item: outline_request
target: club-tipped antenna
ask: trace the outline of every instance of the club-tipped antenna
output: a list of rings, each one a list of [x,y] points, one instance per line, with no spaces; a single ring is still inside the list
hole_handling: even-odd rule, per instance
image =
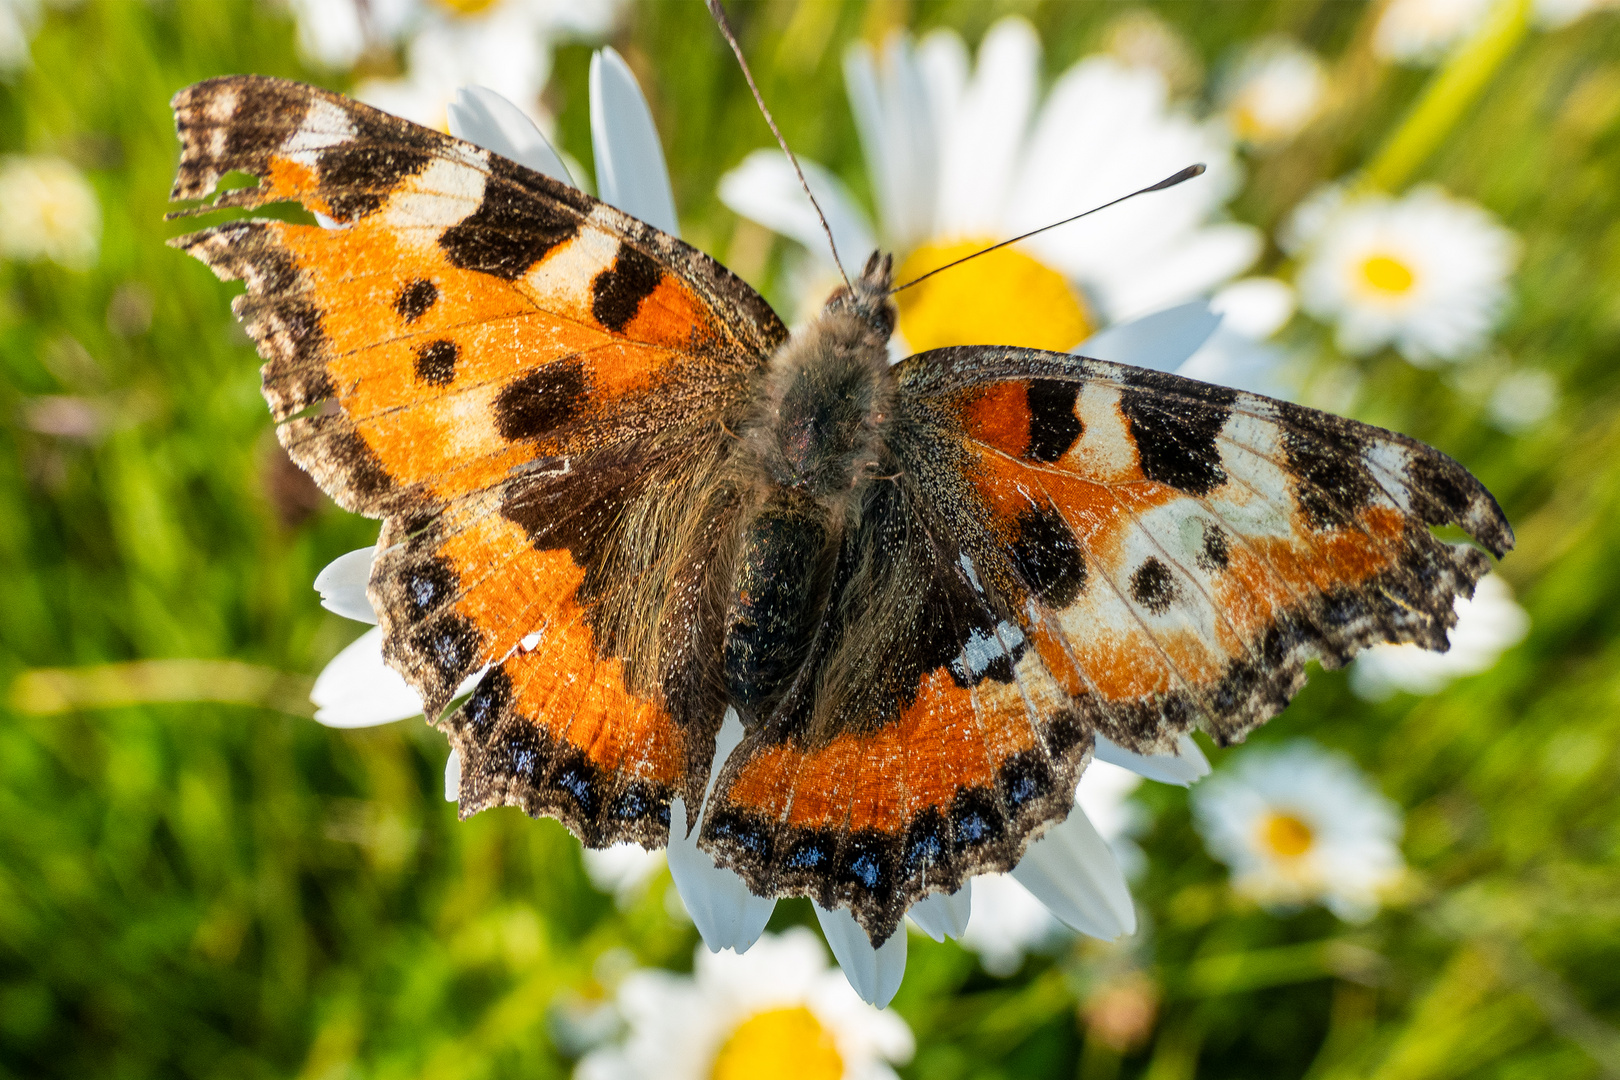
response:
[[[805,193],[813,206],[828,240],[832,255],[846,286],[853,291],[853,287],[839,257],[831,228],[817,201],[811,191],[802,168],[780,132],[758,88],[739,43],[731,27],[719,0],[707,0],[708,9],[735,55],[755,100],[777,142],[790,161]]]
[[[1003,247],[1013,244],[1103,210],[1140,195],[1169,188],[1200,175],[1206,171],[1206,165],[1199,163],[1187,167],[1159,182],[1070,217],[987,247],[932,270],[890,290],[889,296],[919,283],[936,274]],[[716,0],[710,0],[711,6]]]

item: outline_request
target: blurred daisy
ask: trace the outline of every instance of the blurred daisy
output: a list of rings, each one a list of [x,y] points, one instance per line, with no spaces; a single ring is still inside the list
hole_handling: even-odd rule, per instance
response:
[[[1479,26],[1489,12],[1493,0],[1391,0],[1382,13],[1373,36],[1373,52],[1381,58],[1404,64],[1428,64],[1439,60],[1449,48]]]
[[[668,175],[647,104],[626,64],[610,48],[594,56],[590,76],[593,147],[599,191],[605,200],[671,234],[679,235]],[[1031,846],[1011,875],[1060,921],[1082,932],[1109,939],[1134,931],[1135,919],[1127,884],[1113,853],[1088,818],[1083,790],[1081,807]],[[665,857],[679,896],[710,950],[745,952],[759,939],[776,901],[753,895],[736,873],[719,867],[697,845],[704,807],[689,808],[677,797],[671,803],[671,831]],[[318,721],[336,727],[370,726],[421,714],[421,699],[382,659],[380,630],[372,629],[337,656],[319,676],[312,694]],[[452,132],[566,182],[572,182],[556,152],[515,105],[486,88],[468,87],[449,108]],[[907,934],[898,931],[876,949],[846,909],[829,910],[814,906],[828,943],[852,987],[868,1002],[885,1005],[898,989],[905,970]],[[315,580],[324,606],[342,616],[374,624],[377,620],[366,592],[375,552],[365,548],[336,559]],[[1190,737],[1175,754],[1143,757],[1098,740],[1097,757],[1149,777],[1185,785],[1208,772],[1208,764]],[[911,908],[915,922],[937,939],[961,935],[970,918],[972,883],[951,897],[936,894]],[[634,888],[633,875],[656,872],[656,859],[620,851],[587,857],[587,867],[604,891]],[[717,738],[710,784],[745,733],[735,713],[729,710]],[[454,800],[459,789],[459,760],[451,753],[445,769],[446,798]],[[1216,318],[1199,306],[1208,325],[1183,340],[1182,358],[1207,337]],[[469,690],[481,673],[473,674],[462,689]]]
[[[1570,24],[1587,15],[1602,11],[1612,12],[1620,9],[1620,0],[1536,0],[1534,11],[1537,22],[1545,29],[1558,29]]]
[[[1412,644],[1375,646],[1359,655],[1351,671],[1351,686],[1360,697],[1382,701],[1398,691],[1424,695],[1437,693],[1455,679],[1489,670],[1505,651],[1525,639],[1531,622],[1527,613],[1515,601],[1510,587],[1498,575],[1489,575],[1477,582],[1473,599],[1458,598],[1454,603],[1459,622],[1449,631],[1450,650],[1443,652],[1428,651]]]
[[[651,882],[668,865],[663,850],[650,851],[635,843],[618,843],[602,849],[583,849],[584,868],[593,885],[598,891],[612,895],[621,908],[629,906],[639,898]]]
[[[594,1050],[579,1063],[575,1080],[750,1080],[767,1077],[793,1077],[811,1080],[884,1080],[895,1077],[891,1065],[908,1062],[915,1048],[912,1033],[901,1018],[860,1001],[842,976],[828,967],[824,948],[807,929],[795,928],[780,935],[766,935],[746,954],[696,952],[691,977],[660,971],[637,971],[623,979],[616,1000],[629,1029],[621,1045]]]
[[[390,23],[408,26],[405,76],[397,79],[371,79],[359,83],[354,96],[369,104],[428,126],[446,129],[448,107],[460,87],[480,83],[514,103],[535,121],[547,120],[539,106],[539,95],[549,77],[553,42],[562,36],[601,36],[612,24],[621,6],[618,0],[417,0],[408,14]]]
[[[1038,109],[1039,43],[1029,23],[1015,16],[996,23],[985,36],[972,72],[963,41],[951,31],[935,31],[916,44],[903,34],[890,37],[881,61],[863,44],[846,54],[846,82],[878,211],[876,230],[837,178],[809,161],[805,168],[846,265],[858,266],[878,243],[897,254],[896,281],[903,282],[1001,239],[1049,224],[1157,181],[1196,161],[1209,165],[1208,175],[980,258],[896,296],[904,347],[917,351],[952,344],[1008,344],[1070,350],[1102,327],[1203,295],[1250,265],[1260,252],[1260,235],[1247,225],[1212,221],[1241,179],[1225,129],[1217,123],[1201,124],[1171,107],[1163,75],[1101,55],[1085,59],[1061,74]],[[796,293],[805,314],[819,306],[836,279],[819,225],[787,162],[778,152],[761,150],[721,179],[720,196],[733,210],[805,245],[811,271],[801,274]]]
[[[1399,809],[1379,792],[1348,758],[1303,740],[1276,749],[1258,748],[1239,753],[1230,764],[1191,792],[1194,821],[1211,855],[1231,867],[1234,889],[1272,910],[1285,910],[1318,901],[1346,922],[1362,922],[1374,916],[1383,897],[1405,873],[1398,842],[1402,827]]]
[[[39,21],[39,5],[37,0],[0,0],[0,79],[6,79],[26,69],[31,62],[30,41]]]
[[[1481,347],[1500,316],[1508,297],[1508,280],[1517,257],[1518,239],[1478,205],[1449,196],[1435,186],[1424,186],[1396,199],[1379,193],[1345,197],[1337,188],[1326,189],[1302,204],[1285,231],[1286,242],[1302,253],[1303,265],[1296,279],[1302,307],[1310,314],[1336,324],[1339,348],[1356,355],[1392,344],[1410,361],[1423,366],[1463,358]]]
[[[79,270],[89,266],[96,260],[102,223],[100,206],[95,190],[79,170],[60,158],[44,156],[9,156],[0,159],[0,256],[27,261],[46,259]]]
[[[1328,84],[1322,63],[1315,54],[1284,37],[1266,38],[1248,49],[1224,81],[1220,95],[1222,113],[1239,139],[1261,147],[1291,139],[1317,115]]]

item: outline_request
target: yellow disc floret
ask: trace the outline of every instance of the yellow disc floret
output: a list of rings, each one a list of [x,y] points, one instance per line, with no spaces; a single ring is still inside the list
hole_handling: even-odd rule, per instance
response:
[[[839,1080],[844,1074],[843,1061],[831,1034],[805,1006],[794,1006],[769,1010],[753,1015],[736,1028],[717,1054],[711,1074],[712,1080],[757,1080],[768,1077],[778,1080]]]
[[[900,333],[915,352],[951,345],[1009,345],[1065,351],[1087,338],[1095,327],[1082,299],[1061,273],[1012,246],[992,252],[946,271],[896,295]],[[974,239],[926,244],[913,251],[896,271],[895,281],[900,284],[993,244],[992,239]]]

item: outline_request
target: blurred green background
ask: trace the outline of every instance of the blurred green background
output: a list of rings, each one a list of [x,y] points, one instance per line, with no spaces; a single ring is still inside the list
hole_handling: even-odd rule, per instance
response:
[[[32,41],[32,66],[0,85],[0,154],[58,154],[85,171],[105,215],[99,258],[85,271],[42,262],[0,262],[0,685],[13,687],[0,721],[0,1075],[22,1077],[565,1077],[573,1066],[569,1009],[602,997],[615,963],[689,968],[696,931],[667,912],[659,887],[623,911],[584,877],[577,844],[558,824],[499,809],[461,824],[442,796],[443,738],[419,723],[337,732],[307,720],[307,680],[361,628],[320,609],[310,581],[335,556],[374,541],[376,525],[331,507],[280,455],[258,390],[257,357],[229,314],[230,288],[162,241],[185,230],[162,220],[177,153],[167,101],[184,84],[227,72],[263,72],[348,89],[354,79],[302,67],[287,11],[261,3],[126,2],[47,7]],[[1490,670],[1433,695],[1370,704],[1351,695],[1344,673],[1320,673],[1256,742],[1306,735],[1349,752],[1404,809],[1412,887],[1372,924],[1351,929],[1317,908],[1281,918],[1235,900],[1192,829],[1183,790],[1146,784],[1148,872],[1134,887],[1145,933],[1111,951],[1083,940],[994,980],[959,946],[911,938],[911,967],[895,1005],[919,1040],[905,1077],[958,1077],[1620,1077],[1620,498],[1620,16],[1601,13],[1559,30],[1516,34],[1393,183],[1434,180],[1493,211],[1523,242],[1511,308],[1486,358],[1467,367],[1419,371],[1388,350],[1356,362],[1360,391],[1339,407],[1430,442],[1468,465],[1502,501],[1520,540],[1500,569],[1533,619],[1531,636]],[[1101,45],[1122,12],[1148,11],[1190,50],[1194,109],[1233,50],[1266,33],[1285,32],[1324,56],[1340,90],[1329,113],[1286,146],[1255,158],[1233,214],[1270,232],[1307,192],[1371,162],[1443,70],[1370,64],[1365,53],[1374,7],[1339,2],[1113,3],[802,3],[736,6],[734,21],[794,147],[869,194],[839,69],[845,44],[899,27],[954,26],[972,46],[998,16],[1021,12],[1041,31],[1048,76]],[[770,140],[731,58],[699,3],[631,6],[609,38],[643,79],[663,136],[685,235],[778,298],[786,243],[763,246],[714,195],[719,175]],[[1128,1046],[1088,1036],[1083,1003],[1125,956],[1149,978],[1157,1016]],[[588,168],[587,43],[560,43],[546,96],[564,149]],[[1551,417],[1514,435],[1487,422],[1493,382],[1508,365],[1549,371],[1563,394]],[[53,683],[24,673],[157,658],[242,662],[172,668],[156,687],[125,667]],[[1307,362],[1338,366],[1321,328],[1294,327]],[[795,900],[779,905],[772,927],[814,922]],[[69,408],[78,425],[40,421],[44,407]],[[1287,262],[1273,246],[1259,268]]]

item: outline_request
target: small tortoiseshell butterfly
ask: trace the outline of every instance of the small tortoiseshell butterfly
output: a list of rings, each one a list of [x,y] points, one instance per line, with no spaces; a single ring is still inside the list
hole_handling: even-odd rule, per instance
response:
[[[1066,815],[1098,734],[1139,753],[1169,752],[1195,725],[1228,744],[1285,707],[1311,658],[1333,668],[1376,641],[1445,649],[1454,604],[1490,566],[1483,551],[1436,540],[1429,527],[1456,523],[1498,557],[1514,542],[1495,499],[1458,463],[1413,439],[1302,407],[1148,370],[1018,347],[945,347],[888,365],[890,260],[878,256],[794,336],[756,292],[708,256],[604,203],[483,149],[303,84],[247,75],[198,83],[173,100],[183,149],[173,199],[201,200],[232,170],[260,179],[179,214],[296,200],[341,227],[237,220],[172,241],[247,290],[233,305],[264,357],[263,387],[285,448],[344,508],[383,520],[370,587],[386,653],[462,756],[461,814],[505,803],[561,819],[588,845],[667,843],[672,797],[702,804],[721,718],[733,706],[747,729],[710,794],[699,842],[763,896],[804,895],[851,910],[875,944],[888,938],[911,902],[1015,864],[1030,841]],[[462,680],[487,667],[470,698],[442,717]]]

